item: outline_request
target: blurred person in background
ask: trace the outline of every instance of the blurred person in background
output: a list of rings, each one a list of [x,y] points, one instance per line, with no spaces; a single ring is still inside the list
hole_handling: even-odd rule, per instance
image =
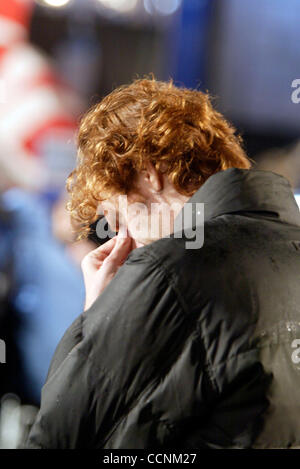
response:
[[[2,214],[0,228],[0,270],[3,274],[2,283],[10,287],[5,289],[6,312],[2,314],[3,324],[12,323],[9,333],[6,326],[0,332],[0,338],[7,338],[7,362],[0,372],[8,371],[9,379],[0,383],[0,393],[16,392],[22,401],[39,405],[41,388],[45,379],[51,356],[64,331],[82,310],[84,296],[82,275],[78,266],[80,262],[80,251],[88,252],[88,244],[67,251],[67,246],[72,236],[66,211],[61,208],[59,218],[57,208],[64,198],[62,185],[74,162],[75,149],[73,143],[76,126],[76,117],[80,107],[77,95],[60,81],[47,57],[29,43],[28,34],[31,16],[34,4],[32,0],[7,0],[0,3],[0,77],[1,91],[0,114],[0,201]],[[56,238],[58,224],[62,224],[69,233]],[[15,363],[19,371],[12,371]],[[12,353],[13,344],[16,352]]]
[[[300,214],[288,181],[275,173],[253,169],[232,126],[212,106],[208,95],[199,91],[177,88],[174,84],[144,79],[116,89],[88,112],[81,122],[78,141],[79,151],[77,168],[69,176],[70,208],[74,220],[81,223],[81,235],[87,234],[101,207],[112,228],[118,235],[86,256],[82,264],[86,289],[85,310],[67,331],[55,352],[43,390],[41,407],[27,443],[27,448],[123,448],[293,448],[300,447],[299,394],[300,379],[295,341],[300,334],[300,256]],[[150,231],[153,204],[161,208],[167,205],[170,211],[169,231],[164,233],[162,213],[157,233]],[[186,243],[204,230],[204,244],[188,248]],[[118,201],[120,195],[127,195],[127,211]],[[193,218],[185,219],[187,208],[192,208]],[[204,220],[197,216],[202,207],[204,203]],[[145,228],[142,232],[136,230],[137,224]]]
[[[40,401],[40,391],[45,380],[51,357],[57,344],[66,329],[78,315],[82,311],[84,295],[82,275],[79,267],[66,250],[63,243],[53,236],[51,218],[49,211],[35,194],[18,187],[12,187],[1,192],[0,197],[2,208],[6,216],[0,227],[0,250],[3,254],[0,260],[2,268],[9,266],[10,284],[9,299],[17,318],[18,326],[14,331],[14,338],[21,360],[22,373],[17,377],[20,381],[17,389],[6,389],[10,391],[21,391],[21,397],[27,402],[33,403],[38,405]],[[9,368],[12,364],[9,359],[10,353],[8,348],[8,360],[5,366]]]
[[[75,93],[66,84],[62,83],[48,57],[28,41],[30,21],[34,4],[33,0],[8,0],[0,3],[0,24],[1,28],[0,47],[0,78],[1,90],[0,113],[0,137],[1,151],[0,155],[7,172],[12,172],[15,178],[18,173],[22,175],[21,184],[40,193],[44,193],[50,202],[59,195],[66,176],[74,164],[74,156],[75,152],[74,137],[77,126],[77,117],[82,109],[82,104]]]
[[[6,363],[1,365],[0,386],[0,448],[15,448],[23,441],[30,427],[35,411],[28,404],[39,406],[41,390],[44,383],[51,358],[59,341],[68,327],[83,309],[84,295],[83,280],[79,265],[81,259],[94,245],[87,241],[80,243],[74,243],[74,236],[66,209],[62,207],[65,202],[64,194],[53,207],[53,216],[38,195],[15,185],[6,178],[5,187],[0,188],[0,336],[6,346]],[[72,249],[67,249],[72,239]],[[60,213],[57,217],[58,205]]]

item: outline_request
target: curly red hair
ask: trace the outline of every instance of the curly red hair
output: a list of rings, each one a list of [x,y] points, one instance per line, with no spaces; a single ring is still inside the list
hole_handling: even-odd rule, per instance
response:
[[[125,194],[134,189],[135,177],[148,160],[160,171],[167,174],[177,191],[190,197],[213,173],[233,167],[248,169],[251,165],[241,146],[241,139],[235,133],[235,129],[227,122],[223,116],[212,107],[209,96],[201,91],[175,87],[172,81],[163,82],[152,79],[138,79],[129,85],[125,85],[116,89],[90,110],[82,119],[78,135],[78,166],[68,177],[67,186],[70,196],[68,207],[74,220],[80,223],[81,236],[89,232],[89,225],[97,219],[97,209],[99,202],[113,194]]]

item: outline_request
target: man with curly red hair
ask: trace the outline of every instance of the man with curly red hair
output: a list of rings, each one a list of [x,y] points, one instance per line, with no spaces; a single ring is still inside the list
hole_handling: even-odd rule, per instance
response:
[[[300,271],[300,214],[288,182],[279,175],[253,169],[232,126],[212,106],[208,95],[199,91],[175,87],[174,83],[143,79],[115,90],[92,109],[82,120],[78,136],[79,152],[78,165],[68,179],[69,208],[84,237],[102,210],[112,229],[120,233],[88,255],[83,262],[86,291],[86,309],[64,336],[55,353],[43,391],[41,409],[29,437],[28,448],[212,448],[289,447],[300,445],[300,427],[296,416],[300,379],[291,352],[300,322],[300,291],[297,284]],[[204,241],[196,246],[186,243],[204,229]],[[151,222],[154,208],[158,214],[155,227]]]

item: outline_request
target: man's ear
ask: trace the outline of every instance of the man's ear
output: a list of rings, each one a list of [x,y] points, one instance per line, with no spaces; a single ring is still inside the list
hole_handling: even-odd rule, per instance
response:
[[[157,170],[151,162],[145,162],[145,167],[143,171],[143,175],[145,182],[149,185],[149,189],[154,192],[161,192],[163,188],[164,183],[162,174]]]

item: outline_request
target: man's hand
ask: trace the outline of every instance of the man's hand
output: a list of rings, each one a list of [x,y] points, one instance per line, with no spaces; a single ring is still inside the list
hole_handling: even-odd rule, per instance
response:
[[[87,310],[94,302],[113,278],[120,267],[125,261],[132,248],[132,238],[128,237],[121,237],[119,234],[101,246],[92,251],[84,257],[81,265],[83,273],[86,292],[85,310]]]

